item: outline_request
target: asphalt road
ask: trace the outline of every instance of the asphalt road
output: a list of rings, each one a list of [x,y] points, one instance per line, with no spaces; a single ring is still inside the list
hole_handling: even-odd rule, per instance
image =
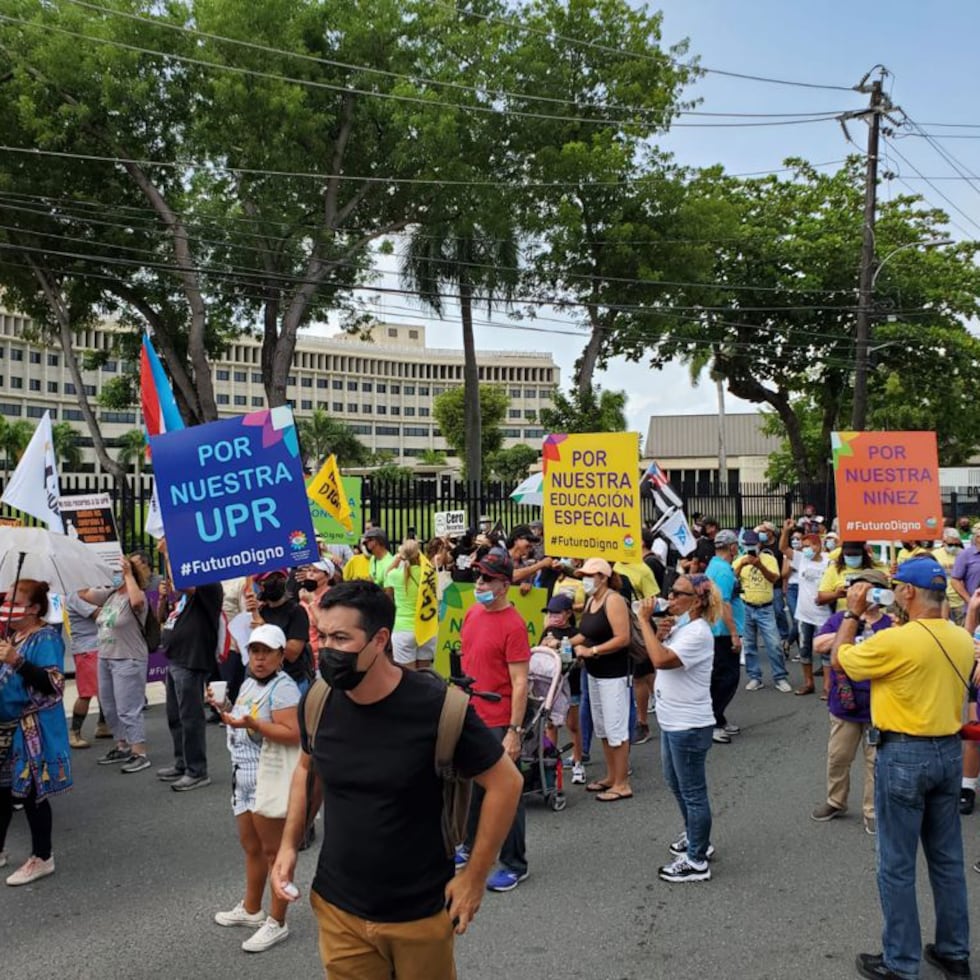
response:
[[[860,770],[855,766],[851,814],[827,825],[810,822],[808,813],[823,797],[827,717],[822,701],[777,693],[770,686],[758,693],[739,692],[730,715],[744,730],[731,746],[714,746],[708,758],[717,852],[711,882],[671,885],[657,880],[656,869],[668,859],[667,845],[681,828],[675,803],[663,784],[656,741],[634,749],[634,800],[602,806],[579,787],[569,787],[569,807],[558,815],[532,801],[527,824],[531,878],[509,895],[488,895],[474,926],[456,945],[460,977],[470,980],[533,976],[619,980],[720,978],[836,980],[855,976],[854,955],[880,949],[880,915],[874,876],[874,840],[864,833],[860,816]],[[96,765],[96,749],[75,754],[75,789],[54,804],[56,874],[29,887],[0,891],[0,960],[4,976],[26,980],[37,978],[208,978],[214,980],[321,977],[312,914],[304,901],[291,910],[289,940],[260,955],[241,952],[245,929],[222,929],[211,922],[215,910],[232,907],[241,896],[242,864],[229,803],[230,769],[221,729],[208,727],[213,786],[188,794],[175,794],[149,771],[130,776]],[[162,705],[146,713],[153,766],[168,764],[169,742]],[[17,814],[6,843],[13,867],[28,856],[26,822]],[[920,864],[920,906],[926,942],[932,938],[932,905]],[[980,816],[966,818],[967,859],[980,858]],[[307,894],[315,854],[302,855],[296,883]],[[967,871],[973,907],[977,908],[980,875]],[[923,978],[941,976],[924,964]]]

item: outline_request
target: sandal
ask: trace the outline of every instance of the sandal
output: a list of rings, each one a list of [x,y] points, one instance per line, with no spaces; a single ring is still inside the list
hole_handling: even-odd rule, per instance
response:
[[[812,685],[805,685],[795,690],[794,695],[801,696],[813,694],[815,691],[815,687]]]
[[[828,699],[828,695],[826,692],[822,692],[818,698],[822,701],[827,701]]]
[[[586,785],[586,792],[601,793],[608,792],[611,788],[612,784],[597,780]]]
[[[599,794],[594,798],[600,802],[613,802],[630,799],[634,796],[632,792],[626,793],[621,793],[610,790]]]

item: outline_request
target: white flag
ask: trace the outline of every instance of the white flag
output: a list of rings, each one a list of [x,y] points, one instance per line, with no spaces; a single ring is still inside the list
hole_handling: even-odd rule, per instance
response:
[[[674,547],[682,556],[686,556],[695,550],[695,539],[683,511],[677,510],[667,518],[659,528],[659,533],[669,540]]]
[[[675,508],[683,509],[683,502],[670,486],[658,486],[652,491],[655,504],[662,513],[667,513]]]
[[[159,539],[164,537],[164,528],[161,509],[158,498],[156,484],[154,478],[151,500],[146,514],[145,529],[152,537]]]
[[[45,412],[14,472],[8,481],[0,500],[45,522],[53,532],[64,533],[64,526],[59,510],[60,495],[58,474],[54,450],[50,412]]]

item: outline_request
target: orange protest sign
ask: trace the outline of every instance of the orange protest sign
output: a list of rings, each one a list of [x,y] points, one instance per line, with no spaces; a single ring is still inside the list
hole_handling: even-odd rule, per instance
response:
[[[842,540],[860,541],[887,538],[902,540],[935,539],[943,525],[943,518],[938,471],[938,452],[935,432],[913,431],[909,432],[841,432],[832,434],[832,444],[838,516]]]

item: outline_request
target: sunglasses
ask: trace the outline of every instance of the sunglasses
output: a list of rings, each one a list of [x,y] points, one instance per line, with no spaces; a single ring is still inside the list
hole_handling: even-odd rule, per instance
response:
[[[688,591],[684,591],[673,589],[669,589],[668,596],[672,598],[681,596],[692,597],[696,596],[695,592]]]

